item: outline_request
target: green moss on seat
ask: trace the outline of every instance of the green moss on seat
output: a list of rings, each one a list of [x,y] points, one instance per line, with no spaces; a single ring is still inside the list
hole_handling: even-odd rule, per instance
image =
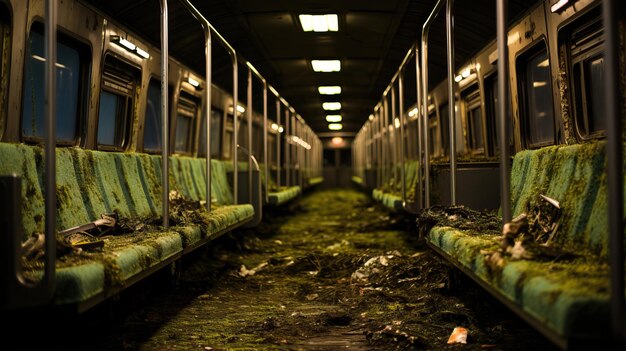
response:
[[[227,179],[225,162],[211,160],[213,208],[212,213],[203,213],[201,223],[194,223],[180,227],[172,226],[168,232],[156,230],[104,237],[105,244],[103,252],[90,252],[82,255],[70,254],[57,258],[55,303],[61,304],[82,302],[113,289],[123,288],[128,280],[164,261],[178,257],[184,249],[213,238],[231,228],[244,223],[255,215],[252,205],[232,205],[232,193]],[[117,212],[120,217],[127,219],[141,219],[149,222],[161,216],[161,160],[159,156],[131,153],[119,153],[85,150],[78,148],[57,148],[57,229],[62,230],[98,219],[104,213]],[[22,178],[22,212],[25,237],[37,232],[43,232],[43,186],[42,151],[40,147],[21,144],[0,143],[0,174],[19,174]],[[192,202],[206,199],[206,183],[205,160],[188,157],[172,156],[170,160],[170,188],[179,192]],[[41,275],[41,267],[38,262],[29,262],[26,267],[26,274],[33,276]]]
[[[283,187],[280,191],[274,192],[268,192],[268,204],[277,206],[281,205],[296,198],[301,194],[301,190],[300,186],[293,186],[289,187]]]
[[[363,185],[364,183],[363,179],[360,177],[356,176],[352,176],[352,178],[351,178],[353,182],[359,185]]]
[[[474,273],[521,308],[543,323],[556,334],[564,338],[572,336],[607,335],[609,329],[609,268],[607,262],[608,244],[606,164],[606,142],[601,141],[568,146],[554,146],[536,150],[526,150],[515,155],[511,177],[511,191],[514,216],[533,206],[540,193],[560,201],[562,212],[559,229],[552,245],[577,253],[580,257],[573,261],[549,262],[534,260],[513,261],[505,257],[501,268],[486,264],[486,253],[498,250],[500,236],[462,231],[448,227],[435,227],[430,231],[428,240]]]
[[[308,183],[309,183],[310,186],[312,186],[320,184],[324,181],[324,178],[322,177],[312,177],[314,178],[310,178]]]
[[[403,209],[402,186],[401,182],[394,183],[393,178],[391,175],[389,181],[380,188],[374,190],[372,195],[374,199],[382,203],[389,208],[396,210]],[[417,183],[417,177],[419,162],[415,160],[410,160],[404,163],[405,173],[405,186],[407,199],[407,202],[414,202],[415,198]],[[400,165],[396,165],[395,169],[398,179],[402,178],[400,177],[401,168]]]

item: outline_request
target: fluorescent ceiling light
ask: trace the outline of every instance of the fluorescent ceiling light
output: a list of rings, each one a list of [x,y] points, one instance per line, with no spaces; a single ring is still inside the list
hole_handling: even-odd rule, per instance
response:
[[[343,144],[344,142],[343,138],[341,137],[333,137],[331,141],[333,145],[337,145],[338,146]]]
[[[341,92],[341,87],[339,86],[319,86],[318,89],[319,93],[325,95],[333,95],[340,94]]]
[[[191,77],[188,77],[188,83],[195,87],[199,87],[200,83],[198,81]]]
[[[371,122],[374,118],[374,115],[372,114],[370,114],[368,118]]]
[[[399,128],[400,128],[400,122],[399,118],[395,118],[394,121],[394,125],[396,129]]]
[[[145,59],[148,59],[150,56],[148,52],[138,47],[136,47],[136,54]]]
[[[462,75],[457,75],[457,77],[456,75],[454,79],[456,83],[460,82],[463,78]]]
[[[316,72],[337,72],[341,70],[341,64],[340,60],[312,60],[311,62],[313,70]]]
[[[533,88],[543,87],[547,85],[547,82],[545,81],[537,81],[533,82]]]
[[[461,74],[463,78],[467,78],[470,74],[471,73],[471,69],[470,68],[466,68],[468,69],[463,70]]]
[[[241,113],[244,113],[246,110],[243,106],[239,105],[237,107],[237,111]]]
[[[277,131],[279,130],[279,126],[275,123],[272,123],[271,125],[271,129]]]
[[[408,116],[411,117],[412,117],[416,116],[418,111],[417,107],[415,108],[414,108],[408,112]]]
[[[338,16],[334,14],[314,15],[306,14],[300,14],[299,17],[300,21],[303,31],[308,32],[314,31],[315,32],[319,32],[338,31]]]
[[[131,51],[134,51],[136,48],[136,46],[127,40],[118,36],[113,36],[112,39],[112,41],[121,46]]]
[[[340,110],[341,108],[341,103],[339,102],[324,102],[322,105],[323,109],[326,110]]]
[[[326,117],[326,121],[332,123],[341,122],[342,120],[342,116],[340,115],[327,115]]]
[[[328,125],[329,130],[341,130],[342,128],[342,124],[340,123],[332,123]]]
[[[556,12],[562,8],[567,4],[568,4],[569,0],[559,0],[559,1],[551,6],[551,11],[552,13]]]
[[[279,126],[278,131],[279,133],[283,133],[284,132],[284,128],[281,126]]]

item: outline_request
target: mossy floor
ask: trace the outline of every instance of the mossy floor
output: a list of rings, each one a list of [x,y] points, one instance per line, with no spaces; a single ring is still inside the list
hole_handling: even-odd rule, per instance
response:
[[[57,344],[68,348],[95,349],[111,349],[260,350],[339,350],[456,349],[460,345],[446,345],[448,338],[455,326],[469,329],[468,344],[463,349],[551,349],[549,343],[474,284],[453,270],[418,241],[414,219],[395,217],[370,201],[367,195],[350,190],[324,190],[308,195],[290,209],[280,208],[279,212],[265,213],[266,220],[260,227],[226,235],[182,264],[182,273],[176,287],[165,288],[162,283],[169,270],[147,284],[137,285],[122,295],[82,317],[81,327],[66,326],[54,339]],[[249,272],[258,266],[256,274]]]

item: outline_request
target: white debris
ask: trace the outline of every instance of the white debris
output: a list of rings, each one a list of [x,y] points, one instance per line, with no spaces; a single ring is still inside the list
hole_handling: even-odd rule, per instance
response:
[[[252,276],[259,272],[261,270],[269,264],[267,262],[263,262],[254,268],[250,270],[247,269],[245,265],[242,265],[238,273],[240,277],[243,277]]]

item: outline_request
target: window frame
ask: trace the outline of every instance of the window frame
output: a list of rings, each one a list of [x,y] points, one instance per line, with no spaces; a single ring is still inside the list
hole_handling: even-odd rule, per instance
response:
[[[461,92],[461,99],[464,106],[464,111],[466,123],[466,140],[469,151],[471,155],[484,155],[486,150],[485,143],[485,131],[483,127],[485,124],[485,115],[483,107],[481,103],[481,95],[478,83],[474,83],[462,91]],[[475,127],[471,112],[477,109],[480,109],[480,117],[481,141],[482,147],[479,148],[475,147],[476,140],[474,127]]]
[[[553,83],[551,68],[552,64],[550,57],[550,52],[545,38],[543,38],[526,50],[518,55],[516,59],[516,74],[518,78],[518,105],[521,129],[521,134],[524,146],[529,149],[535,149],[555,145],[557,141],[558,126],[557,125],[557,116],[554,110],[555,103],[554,100],[552,83]],[[526,88],[528,81],[527,72],[528,62],[545,52],[548,62],[547,68],[550,78],[547,83],[550,87],[550,94],[548,94],[551,101],[553,134],[551,140],[543,142],[532,143],[530,139],[530,126],[528,106],[529,102],[529,94]]]
[[[10,10],[6,4],[0,2],[0,76],[5,77],[7,82],[10,82],[11,76],[11,62],[12,34],[13,22]],[[8,100],[9,84],[0,86],[0,140],[2,140],[5,132],[6,132],[6,124],[8,120]],[[6,58],[6,61],[2,58]]]
[[[604,58],[604,48],[603,29],[602,19],[599,8],[595,8],[591,12],[568,26],[566,34],[567,56],[570,93],[569,96],[571,103],[574,123],[577,136],[582,140],[590,140],[604,138],[606,137],[606,130],[589,131],[589,122],[593,118],[589,110],[589,93],[592,89],[587,81],[588,73],[585,67],[588,62],[598,57]],[[583,36],[579,41],[579,47],[574,48],[574,35],[579,33]],[[575,72],[578,67],[580,69],[579,73]]]
[[[211,143],[213,143],[216,136],[218,140],[217,143],[217,150],[212,150],[212,145],[209,145],[210,150],[212,159],[220,158],[220,149],[222,135],[223,113],[221,110],[212,106],[210,110],[211,112],[208,117],[208,122],[212,123],[212,118],[214,111],[216,114],[218,122],[218,126],[217,130],[212,124],[211,126]],[[206,116],[201,116],[201,120],[199,124],[200,128],[198,135],[198,148],[196,152],[197,157],[201,157],[202,158],[206,157],[204,148],[201,148],[201,142],[204,134],[206,134],[203,123]]]
[[[173,135],[172,153],[180,155],[192,155],[193,151],[195,131],[195,127],[198,121],[198,115],[201,111],[200,101],[194,96],[186,91],[180,90],[176,103],[175,117],[172,122],[170,131]],[[186,113],[189,112],[181,108],[181,102],[195,106],[194,112],[189,115],[182,116],[189,119],[186,141],[186,148],[182,151],[176,149],[178,126],[179,118],[181,117],[181,111]]]
[[[88,113],[88,104],[91,91],[90,85],[91,79],[92,51],[89,44],[77,37],[58,28],[57,31],[57,47],[59,43],[72,48],[78,53],[79,59],[79,74],[77,91],[76,128],[76,132],[73,140],[69,141],[65,140],[55,140],[55,145],[60,146],[76,146],[81,145],[85,138]],[[44,29],[44,25],[40,20],[33,21],[26,35],[25,40],[24,55],[22,71],[23,77],[20,88],[22,95],[24,90],[26,82],[26,69],[31,51],[29,42],[33,31],[36,31],[45,38]],[[27,143],[40,143],[44,141],[46,137],[28,136],[23,134],[24,102],[24,95],[20,100],[19,126],[18,133],[20,141]]]
[[[141,68],[132,64],[113,53],[107,52],[103,57],[100,75],[100,90],[98,96],[97,121],[96,126],[95,139],[96,149],[104,151],[122,151],[126,150],[130,143],[132,130],[133,119],[137,117],[134,115],[135,105],[138,99],[136,97],[139,84],[140,86]],[[123,115],[126,119],[119,127],[123,129],[120,145],[112,145],[100,144],[98,138],[100,118],[100,107],[102,91],[116,95],[117,97],[126,96]],[[117,64],[111,67],[115,70],[123,71],[128,70],[125,72],[113,72],[115,73],[129,73],[133,80],[126,85],[133,84],[129,88],[129,92],[125,94],[119,89],[114,88],[115,82],[109,82],[107,86],[107,80],[113,78],[106,78],[107,70],[107,60],[111,60]],[[122,78],[117,74],[114,78],[122,80]],[[127,66],[120,69],[118,65]]]

